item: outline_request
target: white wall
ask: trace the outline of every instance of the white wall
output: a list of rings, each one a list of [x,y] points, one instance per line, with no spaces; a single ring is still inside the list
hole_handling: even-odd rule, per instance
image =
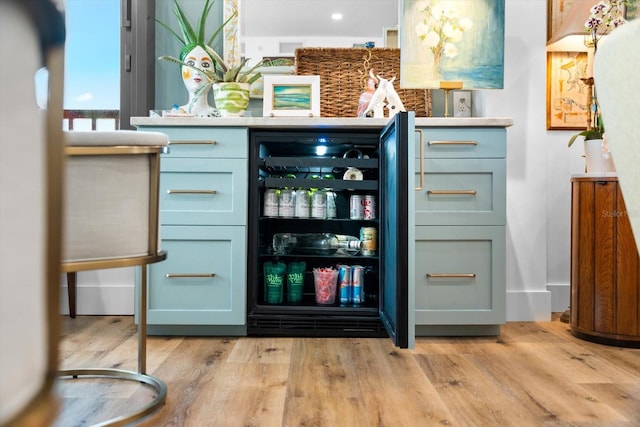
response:
[[[546,131],[546,55],[545,51],[547,0],[506,0],[505,83],[504,90],[474,91],[474,114],[485,116],[498,116],[513,117],[514,125],[508,129],[507,194],[507,320],[549,320],[552,311],[563,311],[569,304],[570,229],[570,179],[572,174],[580,173],[585,169],[580,144],[567,149],[567,142],[573,131]],[[174,86],[177,92],[185,90],[176,79]],[[96,276],[94,282],[99,288],[101,279]],[[442,111],[442,107],[434,106],[434,111]],[[101,303],[107,304],[105,297],[101,297]],[[127,275],[127,281],[132,279],[132,275]]]
[[[514,126],[508,129],[507,194],[507,320],[549,320],[551,311],[565,311],[569,302],[570,228],[570,176],[585,170],[579,143],[567,149],[567,142],[574,131],[546,131],[546,55],[545,51],[547,0],[506,0],[505,81],[504,90],[486,91],[478,95],[484,116],[509,116],[514,118]]]

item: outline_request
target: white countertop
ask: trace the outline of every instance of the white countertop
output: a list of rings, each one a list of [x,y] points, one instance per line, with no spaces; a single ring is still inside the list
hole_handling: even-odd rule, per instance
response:
[[[363,128],[382,128],[389,122],[388,118],[375,119],[367,118],[330,118],[268,117],[224,118],[169,117],[131,117],[130,123],[134,126],[207,126],[260,128],[261,127],[297,128],[304,127],[340,127]],[[513,119],[504,117],[472,117],[468,118],[420,117],[415,119],[415,125],[419,127],[508,127],[513,125]]]

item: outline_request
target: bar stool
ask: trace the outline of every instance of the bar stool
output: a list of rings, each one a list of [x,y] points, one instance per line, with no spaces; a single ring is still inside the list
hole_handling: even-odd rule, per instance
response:
[[[66,171],[63,252],[61,270],[66,273],[90,270],[136,266],[140,268],[140,283],[137,300],[138,326],[138,371],[107,368],[86,368],[59,370],[59,378],[104,377],[141,382],[153,388],[158,394],[151,402],[134,412],[108,420],[100,425],[123,425],[151,414],[166,401],[167,388],[164,382],[146,373],[146,355],[147,265],[165,260],[167,253],[159,249],[159,184],[160,154],[166,150],[169,138],[163,133],[120,130],[116,131],[79,131],[65,132]]]

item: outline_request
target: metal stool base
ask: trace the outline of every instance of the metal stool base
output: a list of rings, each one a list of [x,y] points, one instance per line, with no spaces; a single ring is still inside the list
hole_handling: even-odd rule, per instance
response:
[[[146,405],[135,412],[130,414],[113,418],[95,425],[96,426],[124,426],[136,420],[143,418],[159,409],[166,402],[167,388],[166,383],[155,377],[133,371],[105,368],[106,369],[94,368],[88,368],[86,369],[71,369],[58,371],[59,378],[77,378],[81,377],[92,378],[102,377],[140,382],[149,386],[156,391],[157,395],[153,400]]]

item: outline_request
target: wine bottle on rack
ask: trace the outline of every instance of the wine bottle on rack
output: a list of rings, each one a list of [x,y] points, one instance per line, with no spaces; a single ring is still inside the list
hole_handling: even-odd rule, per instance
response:
[[[333,233],[276,233],[273,237],[273,250],[276,255],[297,254],[330,255],[334,254],[355,255],[360,251],[362,244],[359,238],[353,236],[332,234]]]

